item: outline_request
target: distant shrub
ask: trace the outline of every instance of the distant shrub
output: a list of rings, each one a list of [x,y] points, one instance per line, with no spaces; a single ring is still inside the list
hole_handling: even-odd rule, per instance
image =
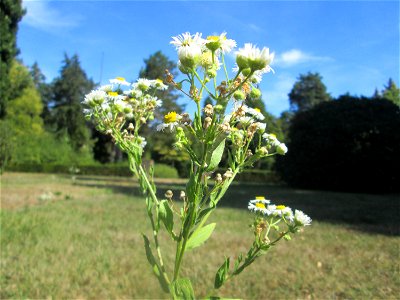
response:
[[[346,96],[342,96],[338,100],[321,104],[307,111],[296,114],[291,123],[288,138],[288,145],[289,151],[285,157],[279,157],[276,166],[279,173],[288,184],[295,187],[361,192],[391,192],[400,191],[400,108],[388,101]]]
[[[58,173],[71,174],[71,166],[78,170],[77,174],[84,175],[118,176],[124,176],[128,177],[132,176],[132,172],[130,170],[127,162],[120,162],[122,163],[108,164],[102,164],[98,163],[71,165],[44,163],[45,164],[31,163],[25,163],[14,165],[9,165],[6,167],[6,171],[26,172],[51,173]],[[177,170],[170,166],[163,164],[155,164],[154,175],[157,178],[179,178]]]

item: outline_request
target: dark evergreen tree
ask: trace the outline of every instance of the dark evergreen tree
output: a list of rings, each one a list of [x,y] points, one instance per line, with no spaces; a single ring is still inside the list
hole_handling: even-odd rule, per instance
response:
[[[0,118],[4,118],[6,112],[7,102],[11,99],[9,93],[10,89],[9,88],[10,84],[9,73],[14,57],[15,58],[19,51],[16,45],[16,37],[18,29],[18,24],[25,13],[25,11],[22,7],[22,0],[1,0],[0,3]]]
[[[51,123],[51,119],[50,108],[49,106],[52,98],[52,89],[51,85],[46,83],[45,80],[45,76],[41,71],[36,61],[32,66],[31,65],[30,71],[33,81],[34,84],[40,95],[42,103],[43,103],[43,110],[41,116],[45,124],[45,125],[49,125]]]
[[[400,90],[396,85],[394,81],[390,78],[387,85],[382,92],[381,97],[382,95],[382,98],[392,102],[398,106],[400,106]]]
[[[86,74],[80,65],[79,58],[76,54],[71,57],[65,54],[63,65],[60,71],[60,76],[54,79],[53,84],[52,117],[55,131],[58,137],[66,136],[75,150],[78,150],[84,146],[88,147],[90,139],[89,130],[86,124],[86,121],[82,112],[83,108],[81,102],[86,94],[92,90],[94,86],[94,82],[88,78]]]
[[[318,73],[313,73],[309,72],[309,73],[305,75],[301,74],[298,80],[294,85],[291,91],[288,96],[290,102],[291,110],[296,112],[303,111],[307,110],[320,103],[325,102],[331,100],[331,96],[327,92],[326,86],[323,84],[321,75]]]

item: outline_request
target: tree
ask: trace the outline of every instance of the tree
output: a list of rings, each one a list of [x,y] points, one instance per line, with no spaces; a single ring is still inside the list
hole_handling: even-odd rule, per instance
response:
[[[15,58],[19,51],[16,45],[16,36],[18,29],[18,24],[25,13],[25,11],[22,7],[22,0],[1,0],[0,5],[0,118],[4,118],[6,114],[7,104],[10,98],[8,94],[10,82],[9,77],[9,71],[10,71],[13,59]]]
[[[164,161],[177,166],[182,171],[184,167],[183,166],[188,159],[187,155],[176,151],[165,151],[168,149],[173,149],[172,145],[174,141],[173,136],[163,132],[157,132],[155,128],[157,124],[163,122],[164,115],[172,111],[179,113],[183,112],[184,106],[177,103],[180,96],[171,85],[167,90],[157,92],[157,97],[162,100],[162,105],[159,109],[155,111],[155,122],[151,126],[151,132],[143,133],[147,136],[149,148],[151,149],[151,157],[157,161]],[[163,79],[165,76],[165,70],[168,70],[175,78],[177,75],[177,67],[174,61],[172,61],[159,50],[144,61],[145,66],[140,70],[139,77],[144,77],[150,79]]]
[[[390,78],[388,82],[387,87],[386,85],[383,91],[382,89],[381,97],[392,102],[398,106],[400,106],[400,90],[396,85],[394,81]]]
[[[45,76],[41,71],[36,61],[31,67],[30,69],[30,73],[34,84],[40,95],[42,103],[43,103],[43,110],[41,116],[44,121],[45,125],[46,124],[50,123],[51,119],[50,110],[49,104],[52,98],[52,90],[51,85],[46,83],[45,80]]]
[[[331,100],[331,96],[327,93],[326,88],[322,81],[322,77],[317,73],[313,73],[309,72],[309,73],[305,75],[301,74],[298,80],[294,85],[291,91],[288,96],[290,102],[291,110],[296,112],[303,111],[309,109],[317,104]]]
[[[289,151],[285,156],[277,159],[277,169],[284,180],[293,187],[359,192],[392,192],[399,191],[400,145],[400,131],[395,129],[400,127],[400,108],[389,101],[380,99],[344,95],[333,101],[322,103],[306,111],[297,113],[292,119],[289,131],[288,147]]]
[[[67,136],[72,146],[75,150],[79,150],[85,146],[86,148],[89,146],[90,136],[86,121],[82,112],[83,108],[81,102],[86,94],[92,90],[94,86],[94,82],[90,79],[88,79],[86,74],[80,65],[79,58],[76,54],[71,57],[65,54],[63,65],[60,72],[60,76],[54,79],[53,84],[52,117],[55,131],[58,137]]]

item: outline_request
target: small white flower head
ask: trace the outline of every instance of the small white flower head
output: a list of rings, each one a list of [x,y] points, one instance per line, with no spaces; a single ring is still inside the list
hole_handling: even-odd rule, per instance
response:
[[[111,84],[115,84],[120,85],[130,86],[131,84],[124,79],[126,78],[120,77],[116,77],[116,78],[109,80]]]
[[[293,213],[290,207],[288,207],[284,205],[277,205],[273,211],[272,210],[272,215],[282,217],[284,217],[289,220],[293,220]]]
[[[288,150],[287,146],[283,143],[281,143],[277,145],[276,148],[276,152],[281,155],[285,155],[286,154]]]
[[[88,94],[86,95],[84,100],[83,103],[93,107],[102,104],[107,96],[107,94],[105,91],[101,90],[93,90]]]
[[[229,39],[226,38],[226,32],[223,32],[221,35],[217,36],[208,36],[206,40],[206,47],[212,51],[214,51],[221,50],[224,54],[232,51],[232,49],[236,47],[236,41]]]
[[[250,108],[249,106],[248,111],[249,115],[250,114],[259,120],[261,120],[261,121],[265,119],[264,115],[262,114],[260,109],[258,108]]]
[[[106,84],[108,85],[103,85],[98,89],[106,92],[109,92],[113,90],[113,85],[111,84]]]
[[[140,147],[143,148],[147,145],[147,142],[144,137],[138,136],[137,141]]]
[[[169,128],[170,131],[173,131],[175,127],[179,125],[179,122],[182,118],[182,116],[173,111],[174,112],[170,112],[164,116],[164,123],[158,125],[157,127],[157,131],[162,131],[167,128]]]
[[[109,91],[108,93],[107,91],[107,98],[111,101],[121,101],[125,99],[125,96],[123,95],[121,95],[116,92]]]
[[[248,208],[250,211],[257,212],[261,213],[265,215],[269,215],[271,214],[271,210],[268,209],[269,203],[270,205],[270,200],[266,200],[263,196],[257,196],[256,199],[252,200],[249,201]]]
[[[253,118],[249,116],[244,116],[239,118],[239,122],[245,127],[246,127],[254,122]]]
[[[295,210],[294,219],[293,221],[296,226],[307,226],[311,225],[312,220],[309,216],[305,214],[301,211],[299,210]]]
[[[160,79],[156,79],[151,81],[151,86],[159,90],[167,90],[168,88],[168,86],[164,84],[162,80]]]
[[[188,68],[192,68],[196,66],[200,59],[205,42],[205,40],[201,37],[201,33],[197,33],[193,35],[187,32],[172,38],[173,39],[170,43],[174,45],[178,52],[178,56],[179,60],[184,67]]]
[[[265,69],[273,60],[274,56],[274,52],[270,54],[269,49],[265,47],[261,50],[255,46],[250,43],[246,43],[243,48],[240,48],[236,53],[236,62],[238,66],[241,70],[248,68],[253,72]]]
[[[266,141],[269,145],[274,146],[278,146],[280,143],[277,138],[275,134],[271,133],[272,134],[264,133],[262,136]]]
[[[256,122],[257,130],[259,133],[263,133],[265,131],[267,123],[266,125],[266,123]]]
[[[140,78],[136,81],[138,82],[133,83],[132,85],[134,88],[139,90],[143,92],[147,91],[152,85],[152,80],[151,80],[144,78]]]

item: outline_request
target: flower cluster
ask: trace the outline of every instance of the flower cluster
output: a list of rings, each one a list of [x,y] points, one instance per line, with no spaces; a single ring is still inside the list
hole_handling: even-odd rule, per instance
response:
[[[153,95],[156,90],[164,90],[169,87],[164,84],[162,80],[151,80],[143,78],[138,79],[136,82],[131,84],[121,77],[110,80],[110,84],[102,86],[86,95],[83,103],[87,108],[83,111],[88,119],[93,118],[97,124],[98,129],[108,134],[110,134],[116,139],[115,135],[120,134],[128,144],[143,148],[146,144],[145,138],[138,135],[138,131],[141,125],[147,123],[147,120],[154,120],[154,110],[162,105],[162,101]],[[127,122],[132,120],[135,124],[131,123],[126,127]]]
[[[311,218],[298,209],[293,213],[292,209],[284,205],[277,205],[271,204],[270,200],[266,200],[263,196],[257,196],[256,199],[249,201],[248,208],[251,211],[255,212],[257,216],[253,226],[255,230],[255,234],[257,238],[260,238],[261,232],[266,228],[266,233],[263,241],[269,241],[268,235],[270,232],[270,227],[278,231],[280,230],[278,226],[281,222],[287,226],[287,230],[284,234],[292,233],[296,233],[300,227],[309,226],[312,222]]]

